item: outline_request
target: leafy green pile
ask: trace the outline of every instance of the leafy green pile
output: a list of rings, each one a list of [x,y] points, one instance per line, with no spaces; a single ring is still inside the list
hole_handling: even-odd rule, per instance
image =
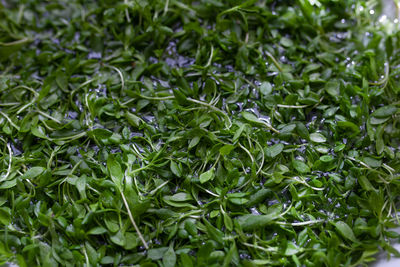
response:
[[[393,229],[399,225],[400,155],[399,95],[400,91],[400,35],[396,24],[379,24],[372,15],[377,1],[299,0],[295,1],[135,0],[81,0],[7,0],[0,3],[0,263],[17,262],[19,266],[124,266],[137,264],[145,266],[358,266],[372,261],[381,249],[400,256],[390,244],[400,238]]]

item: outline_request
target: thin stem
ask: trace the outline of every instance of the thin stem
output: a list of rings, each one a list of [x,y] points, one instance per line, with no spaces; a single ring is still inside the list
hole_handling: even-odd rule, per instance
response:
[[[157,187],[151,191],[149,193],[150,196],[154,195],[157,191],[169,182],[170,181],[165,181],[165,182],[161,184]]]
[[[257,169],[256,175],[258,175],[261,171],[263,167],[265,160],[265,156],[264,151],[262,147],[259,143],[260,142],[255,141],[256,143],[256,145],[258,145],[262,154],[262,158],[261,163],[258,170]]]
[[[228,122],[228,126],[226,127],[230,128],[232,125],[232,123],[229,117],[225,112],[218,108],[208,103],[198,100],[190,98],[187,98],[187,101],[205,106],[211,109],[224,116]],[[142,95],[140,95],[140,97],[145,99],[152,100],[157,100],[161,101],[166,100],[170,100],[175,98],[174,96],[158,97],[150,97]],[[124,106],[130,102],[132,101],[130,100],[129,100],[121,104]]]
[[[163,14],[164,15],[166,15],[168,11],[169,5],[169,0],[166,0],[165,3]]]
[[[19,102],[10,102],[8,103],[0,103],[0,106],[13,106],[18,105],[21,103]]]
[[[90,266],[89,258],[88,257],[85,246],[84,245],[82,246],[86,262],[86,266]]]
[[[19,131],[20,131],[20,128],[15,124],[13,122],[6,114],[0,111],[0,115],[1,115],[6,118],[11,125],[16,129]]]
[[[158,97],[152,97],[141,95],[140,96],[140,97],[145,99],[152,100],[156,100],[161,101],[166,100],[170,100],[175,98],[174,96]],[[124,102],[123,104],[125,104]]]
[[[65,141],[69,140],[69,141],[73,140],[78,139],[86,135],[86,132],[81,132],[81,133],[74,135],[65,137],[55,138],[49,138],[50,141]]]
[[[120,77],[121,81],[121,89],[123,90],[125,87],[125,83],[123,75],[121,71],[117,68],[113,66],[105,64],[104,66],[112,69],[116,71]]]
[[[218,113],[222,114],[227,120],[229,124],[228,128],[230,128],[232,125],[232,123],[228,115],[224,112],[218,108],[214,106],[209,104],[209,103],[204,102],[194,99],[190,98],[187,98],[188,101],[205,106],[217,112]]]
[[[244,147],[244,146],[239,143],[238,142],[239,147],[241,147],[249,156],[253,164],[254,163],[255,163],[254,157],[252,155],[249,150]]]
[[[280,65],[277,61],[273,56],[273,55],[268,52],[269,51],[264,51],[265,54],[271,59],[273,63],[280,72],[283,72],[283,70]]]
[[[263,118],[259,118],[260,122],[268,128],[278,134],[281,132],[276,129],[271,125]]]
[[[258,245],[255,245],[245,242],[244,241],[243,245],[257,249],[261,250],[265,252],[277,252],[278,250],[277,248],[273,247],[269,249],[262,247]]]
[[[123,193],[121,189],[120,191],[123,201],[128,213],[128,215],[139,237],[147,251],[149,249],[148,245],[144,239],[144,238],[141,233],[136,223],[130,210],[130,208],[124,194]]]
[[[214,47],[212,46],[211,45],[211,49],[209,58],[207,63],[204,67],[206,68],[210,66],[212,61],[214,51]]]
[[[23,85],[21,85],[14,87],[13,90],[20,88],[22,88],[28,90],[34,94],[35,96],[35,98],[39,96],[39,93],[34,90],[33,88]]]
[[[0,182],[1,182],[7,179],[11,171],[12,159],[12,154],[13,156],[12,151],[10,146],[7,142],[7,146],[9,153],[9,162],[7,171],[6,175],[1,178],[0,177]]]
[[[54,121],[59,124],[61,124],[61,122],[57,119],[47,114],[46,113],[39,110],[37,110],[38,113],[43,116]]]
[[[6,43],[0,42],[0,46],[13,46],[25,43],[30,41],[32,40],[28,38],[24,38],[16,41]]]
[[[300,109],[308,107],[310,105],[299,105],[301,106],[291,105],[277,104],[277,107],[283,108],[287,108]]]
[[[384,79],[383,77],[380,81],[376,82],[369,82],[370,85],[374,85],[378,86],[383,85],[383,87],[386,87],[387,84],[389,79],[389,71],[390,69],[389,62],[385,62],[384,64],[385,68],[385,74]]]
[[[35,98],[34,100],[26,104],[19,109],[16,113],[17,115],[24,111],[25,109],[32,105],[33,105],[36,100]]]
[[[132,22],[131,21],[129,14],[128,8],[126,6],[125,11],[126,18],[128,23]],[[124,4],[128,5],[128,1],[126,0],[124,0]]]
[[[313,224],[324,222],[326,220],[320,219],[316,220],[301,222],[292,223],[282,222],[276,222],[277,224],[287,226],[301,226]]]

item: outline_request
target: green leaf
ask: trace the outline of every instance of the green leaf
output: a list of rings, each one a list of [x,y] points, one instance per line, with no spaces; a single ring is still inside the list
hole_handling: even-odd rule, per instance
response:
[[[200,142],[201,136],[196,136],[192,138],[189,143],[188,149],[190,149],[194,147]]]
[[[304,139],[308,140],[310,136],[309,132],[305,125],[304,124],[300,122],[296,122],[296,130],[299,136]]]
[[[205,172],[200,175],[199,179],[201,183],[204,183],[208,181],[213,179],[214,177],[214,168],[213,168],[209,169],[209,170]]]
[[[122,182],[124,175],[122,171],[122,169],[119,163],[114,157],[113,155],[109,155],[108,159],[107,160],[107,168],[108,168],[111,179],[117,187],[118,189],[122,191]]]
[[[382,162],[383,161],[379,160],[369,157],[364,157],[363,160],[364,163],[373,168],[377,168],[381,166]]]
[[[367,191],[375,190],[375,189],[370,182],[367,177],[363,176],[359,176],[361,177],[358,177],[358,181],[363,189]]]
[[[214,227],[208,220],[204,219],[203,220],[203,221],[206,227],[207,232],[210,238],[217,242],[221,244],[223,244],[223,232],[220,230]]]
[[[293,166],[298,172],[303,174],[304,173],[309,173],[310,171],[310,169],[308,165],[307,165],[303,162],[299,160],[293,160],[292,163]]]
[[[355,135],[357,135],[361,132],[360,131],[359,127],[355,124],[351,122],[347,121],[338,121],[337,124],[338,127],[346,131],[349,131],[353,133],[353,137]]]
[[[41,126],[36,125],[31,127],[31,132],[34,136],[44,139],[48,139],[48,138],[45,131]]]
[[[89,242],[85,242],[86,251],[90,262],[91,263],[94,265],[96,265],[98,261],[99,257],[99,253],[93,248]],[[72,257],[74,256],[72,255],[71,255]]]
[[[182,253],[181,255],[180,253],[181,265],[181,266],[194,267],[193,262],[190,256],[184,253]]]
[[[100,235],[106,233],[107,231],[104,227],[98,226],[100,227],[95,227],[88,231],[88,234],[91,235]]]
[[[250,195],[249,199],[245,204],[246,207],[252,207],[262,202],[269,196],[273,193],[272,192],[270,189],[266,188],[263,188]]]
[[[168,247],[162,247],[158,248],[153,248],[148,250],[147,253],[147,257],[152,260],[158,260],[162,259],[164,255],[167,251],[170,248]]]
[[[228,214],[224,212],[223,215],[224,220],[224,224],[226,228],[228,231],[232,231],[233,229],[233,222],[231,218]]]
[[[140,117],[139,117],[134,114],[127,111],[126,110],[125,114],[124,114],[127,121],[130,125],[136,127],[136,128],[140,126],[141,121]]]
[[[99,139],[105,139],[110,138],[113,134],[112,132],[106,129],[98,128],[93,130],[92,130],[88,132],[88,135]]]
[[[243,112],[240,114],[244,117],[243,118],[250,122],[257,123],[261,123],[261,122],[254,114],[247,112]]]
[[[3,226],[7,226],[11,224],[11,210],[7,207],[0,207],[0,222]]]
[[[300,252],[302,250],[292,242],[289,241],[287,244],[286,249],[284,253],[285,256],[291,256],[296,254]]]
[[[170,246],[166,252],[164,253],[162,261],[164,266],[165,267],[174,267],[176,264],[176,255],[174,250],[173,247]]]
[[[210,94],[214,93],[216,91],[217,87],[215,81],[212,79],[207,79],[204,86],[204,91]]]
[[[235,242],[233,242],[229,250],[224,259],[223,263],[223,267],[227,267],[232,265],[235,266],[239,265],[239,254],[237,250],[237,248]]]
[[[237,220],[243,231],[251,231],[259,229],[264,227],[270,224],[279,217],[278,216],[277,214],[273,213],[273,214],[264,215],[260,215],[248,214],[238,217]]]
[[[124,246],[126,242],[125,238],[122,232],[123,231],[118,231],[118,232],[111,236],[110,237],[111,241],[117,245],[122,246]]]
[[[292,47],[293,45],[293,41],[291,39],[284,37],[283,36],[280,40],[280,44],[285,47]]]
[[[197,256],[197,262],[198,266],[206,266],[206,263],[209,261],[210,255],[213,251],[215,248],[213,242],[210,240],[207,241],[201,245],[196,256]]]
[[[233,145],[225,145],[219,149],[220,154],[223,156],[229,155],[231,151],[235,148]]]
[[[41,167],[33,167],[24,173],[24,175],[20,178],[25,179],[33,179],[37,177],[42,174],[45,170],[45,168]]]
[[[372,113],[371,116],[379,118],[385,118],[391,116],[397,112],[398,110],[398,108],[394,106],[390,105],[388,105],[379,108]]]
[[[381,118],[371,117],[370,118],[370,123],[373,125],[377,125],[382,124],[389,120],[390,117]]]
[[[268,82],[263,82],[260,86],[260,92],[265,96],[269,95],[272,91],[272,85]]]
[[[247,203],[248,200],[244,198],[229,198],[228,200],[232,203],[236,205],[242,205],[246,203]]]
[[[187,232],[191,235],[193,236],[197,236],[198,232],[197,228],[194,222],[190,220],[185,220],[184,227]]]
[[[274,158],[280,154],[283,151],[284,145],[280,143],[267,147],[265,150],[265,155],[270,158]]]
[[[65,91],[66,93],[68,90],[68,78],[65,73],[60,71],[60,72],[57,73],[56,80],[57,85],[61,88],[61,90]]]
[[[325,88],[326,92],[332,96],[336,97],[337,96],[340,94],[340,83],[336,81],[330,81],[326,83]]]
[[[355,236],[352,229],[348,226],[348,224],[342,221],[337,221],[339,222],[335,222],[334,224],[339,233],[345,238],[353,242],[355,242],[357,243],[358,241]]]
[[[313,142],[318,143],[322,143],[326,142],[326,140],[325,136],[324,136],[320,133],[311,133],[310,136],[310,140]]]
[[[334,159],[333,156],[329,155],[323,155],[325,156],[321,156],[320,159],[321,162],[329,163],[330,162]]]
[[[187,200],[192,200],[192,198],[190,194],[184,192],[180,192],[175,194],[170,197],[170,200],[180,202],[189,201]]]
[[[337,153],[344,150],[346,147],[346,145],[344,144],[339,144],[335,146],[334,151],[336,153]]]
[[[0,264],[15,262],[22,266],[280,266],[368,266],[380,249],[399,255],[390,244],[390,239],[400,238],[390,229],[397,227],[392,215],[398,211],[397,197],[400,191],[399,174],[400,98],[400,30],[390,19],[377,24],[380,15],[370,16],[370,9],[387,7],[378,0],[330,1],[326,0],[266,1],[255,0],[235,1],[204,0],[200,1],[67,1],[12,0],[0,2]]]
[[[173,93],[177,102],[181,105],[187,105],[188,101],[187,102],[187,98],[179,89],[175,89],[174,91],[173,89]]]
[[[182,167],[175,162],[176,161],[171,161],[170,166],[170,168],[172,172],[175,176],[180,177],[182,176]]]
[[[377,154],[382,154],[385,148],[385,145],[383,139],[384,128],[383,126],[379,126],[377,130],[375,135],[376,137],[376,150]]]

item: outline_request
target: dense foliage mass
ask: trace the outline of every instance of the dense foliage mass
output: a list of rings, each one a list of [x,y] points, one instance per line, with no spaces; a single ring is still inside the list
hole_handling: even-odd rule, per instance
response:
[[[20,266],[175,266],[356,266],[370,262],[381,249],[399,255],[390,244],[400,237],[393,229],[400,223],[397,215],[400,190],[400,135],[399,114],[400,36],[394,23],[379,24],[376,1],[299,0],[295,1],[133,0],[67,0],[48,1],[30,0],[2,0],[0,7],[0,263],[15,262]]]

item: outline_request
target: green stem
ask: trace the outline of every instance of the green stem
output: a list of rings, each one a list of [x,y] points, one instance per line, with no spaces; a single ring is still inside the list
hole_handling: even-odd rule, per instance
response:
[[[271,59],[273,63],[277,68],[280,72],[283,72],[283,70],[278,62],[273,56],[273,55],[268,52],[269,51],[264,51],[265,54]]]
[[[130,208],[123,192],[120,190],[121,195],[125,206],[127,210],[129,218],[135,229],[139,237],[143,244],[147,251],[149,249],[148,245],[144,239],[144,238],[139,229],[136,223],[130,210]]]

